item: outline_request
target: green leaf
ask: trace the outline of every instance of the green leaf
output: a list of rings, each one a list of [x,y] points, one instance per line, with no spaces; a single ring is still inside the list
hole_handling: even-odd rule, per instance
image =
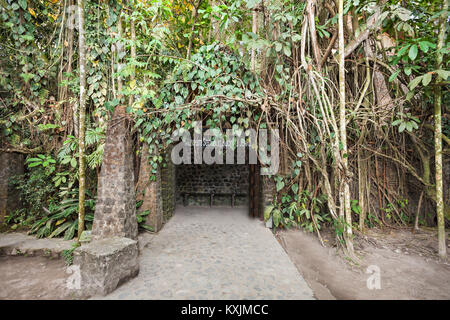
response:
[[[34,40],[34,37],[31,35],[26,34],[28,35],[24,35],[21,37],[25,40],[30,41]]]
[[[76,158],[72,158],[70,162],[71,165],[74,169],[77,165],[77,161]]]
[[[284,186],[285,185],[283,181],[281,180],[277,182],[276,186],[277,192],[281,190]]]
[[[179,105],[183,104],[184,100],[182,96],[176,96],[175,98],[175,102],[178,106]]]
[[[67,229],[65,233],[64,240],[70,240],[74,237],[76,226],[77,228],[78,218],[77,220],[73,222],[71,226]]]
[[[272,213],[273,221],[273,223],[275,227],[278,227],[281,221],[282,217],[282,215],[279,209],[274,209]]]
[[[401,7],[399,7],[394,11],[397,15],[402,21],[409,21],[407,20],[411,19],[412,13],[408,9]]]
[[[447,79],[450,75],[450,71],[439,69],[440,70],[435,70],[435,71],[443,80],[447,80]]]
[[[269,205],[265,207],[264,212],[264,219],[265,221],[269,220],[270,216],[271,213],[274,208],[274,206],[273,205]]]
[[[285,46],[283,47],[284,53],[285,55],[289,57],[291,56],[291,51],[290,46]]]
[[[298,190],[299,189],[298,184],[293,184],[291,188],[294,193],[297,194]]]
[[[406,125],[406,129],[410,132],[412,132],[413,127],[412,126],[411,122],[407,122]]]
[[[417,86],[422,80],[423,76],[419,76],[415,78],[409,83],[408,87],[409,85],[410,90],[414,90],[415,86],[416,88]]]
[[[422,83],[425,87],[426,86],[430,83],[432,78],[432,74],[430,73],[426,73],[423,77]]]
[[[416,46],[415,44],[411,46],[409,51],[408,55],[411,60],[415,60],[417,56],[418,52],[417,44]]]
[[[67,164],[71,161],[71,160],[70,156],[66,156],[61,162],[61,164],[64,164],[62,165]]]
[[[421,50],[425,53],[429,50],[429,47],[427,41],[421,41],[420,43],[419,41],[419,46]]]
[[[28,167],[30,168],[38,166],[42,164],[42,162],[33,162],[29,164]]]
[[[395,80],[400,72],[400,69],[396,71],[389,77],[389,82],[391,82]]]
[[[23,10],[26,10],[27,8],[27,1],[25,0],[20,0],[18,1],[20,6],[21,6]]]
[[[406,53],[407,49],[408,51],[409,45],[405,45],[407,46],[401,48],[398,52],[397,54],[399,57]]]
[[[276,52],[280,52],[282,49],[282,44],[280,42],[276,42],[275,44],[275,48]]]
[[[142,224],[138,225],[142,228],[143,228],[149,231],[154,232],[154,228],[151,226],[144,224]]]
[[[57,236],[67,229],[73,222],[71,221],[67,222],[66,222],[60,226],[50,234],[49,238],[53,238],[53,237]]]
[[[402,122],[399,127],[399,131],[400,133],[403,132],[406,127],[406,123],[404,122]]]

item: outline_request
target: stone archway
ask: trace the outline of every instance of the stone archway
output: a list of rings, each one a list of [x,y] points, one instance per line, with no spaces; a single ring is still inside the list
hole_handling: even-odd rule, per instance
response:
[[[161,166],[153,167],[148,160],[148,145],[144,144],[139,169],[139,174],[135,190],[135,182],[133,162],[133,148],[129,130],[129,122],[124,106],[117,107],[109,124],[101,172],[99,179],[97,205],[94,220],[92,234],[93,239],[100,239],[112,236],[118,236],[136,239],[138,231],[136,216],[136,200],[141,203],[138,212],[149,211],[145,224],[151,231],[158,232],[173,213],[177,204],[183,204],[183,199],[186,194],[209,196],[209,205],[213,205],[214,201],[232,206],[239,202],[243,196],[249,207],[249,216],[263,218],[264,209],[272,200],[275,193],[275,186],[270,176],[260,175],[259,164],[249,164],[249,150],[246,151],[243,164],[219,164],[175,165],[171,160],[172,146],[168,147],[162,155],[164,159]],[[184,170],[187,175],[179,174],[180,170]],[[177,171],[176,167],[183,168]]]

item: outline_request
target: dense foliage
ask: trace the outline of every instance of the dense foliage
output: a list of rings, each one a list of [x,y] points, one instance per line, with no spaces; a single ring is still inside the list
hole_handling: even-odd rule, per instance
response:
[[[364,232],[364,228],[416,224],[435,226],[436,210],[444,198],[442,209],[448,222],[450,211],[447,177],[440,175],[436,154],[442,154],[444,167],[449,165],[450,130],[448,82],[448,14],[446,1],[374,1],[348,0],[344,2],[325,0],[250,0],[246,1],[164,0],[106,1],[85,1],[85,23],[87,78],[86,146],[87,172],[87,228],[94,212],[97,180],[101,163],[107,123],[115,107],[123,103],[134,122],[132,130],[138,157],[149,157],[154,173],[163,162],[162,151],[170,144],[173,131],[182,127],[188,130],[197,119],[209,127],[281,128],[283,164],[278,175],[273,178],[278,193],[265,213],[267,219],[272,217],[275,227],[299,226],[318,233],[325,225],[334,227],[340,240],[350,242],[354,232]],[[8,222],[27,225],[39,236],[74,236],[76,230],[79,157],[79,52],[76,3],[72,0],[2,0],[0,16],[0,99],[1,151],[27,154],[27,173],[15,180],[27,207],[9,215]],[[435,131],[441,118],[443,150],[439,152]],[[442,116],[432,110],[437,101],[442,101]],[[140,146],[148,144],[149,154],[140,155]],[[339,59],[339,44],[343,45],[345,61]],[[439,194],[439,179],[444,181],[444,195]]]

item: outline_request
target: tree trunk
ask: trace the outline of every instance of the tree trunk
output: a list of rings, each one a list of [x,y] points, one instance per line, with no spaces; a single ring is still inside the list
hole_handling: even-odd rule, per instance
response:
[[[316,3],[316,0],[308,0],[307,9],[308,16],[309,22],[310,35],[311,37],[312,49],[318,68],[320,68],[321,56],[320,49],[318,43],[316,30],[315,25],[315,16],[314,12]]]
[[[118,21],[117,26],[118,30],[116,46],[117,50],[116,49],[117,55],[117,72],[120,73],[120,70],[121,72],[123,66],[121,62],[123,60],[119,58],[123,49],[122,36],[122,23],[121,12],[119,12],[118,17]],[[118,98],[121,103],[122,103],[123,93],[122,94],[123,85],[122,76],[119,73],[117,83],[118,83],[117,89],[118,91]]]
[[[84,0],[78,0],[79,26],[79,64],[80,86],[79,120],[79,204],[78,241],[84,229],[85,203],[85,187],[86,183],[85,178],[85,128],[86,106],[86,49],[85,44],[84,21]]]
[[[339,24],[339,89],[340,96],[339,111],[339,127],[341,143],[341,162],[342,168],[340,168],[341,174],[340,198],[343,202],[340,202],[340,215],[342,219],[345,216],[344,236],[348,252],[352,257],[354,254],[352,232],[352,225],[350,199],[350,192],[348,178],[348,157],[347,144],[346,123],[345,78],[345,67],[344,69],[345,58],[344,54],[345,50],[344,37],[344,20],[343,13],[344,9],[343,4],[343,0],[339,0],[339,8],[338,12]]]
[[[256,8],[253,8],[252,17],[252,33],[256,34],[257,32],[257,20],[258,16],[257,13]],[[252,48],[251,51],[251,69],[254,73],[255,72],[256,62],[256,53],[254,48]]]
[[[434,127],[435,153],[435,170],[436,192],[436,205],[438,229],[438,246],[439,256],[444,259],[446,258],[445,220],[444,219],[444,207],[443,194],[442,143],[442,93],[441,84],[443,80],[441,76],[437,75],[436,84],[434,90],[434,121],[435,129]],[[442,49],[444,45],[447,13],[448,4],[448,0],[444,0],[443,3],[442,13],[440,17],[437,47],[436,69],[442,69],[443,65],[443,56]]]
[[[192,23],[191,32],[188,45],[186,59],[190,59],[193,42],[195,28],[195,24],[197,20],[198,10],[199,6],[200,8],[201,2],[203,0],[199,0],[197,4],[193,6],[193,14]]]
[[[131,57],[134,64],[136,57],[136,37],[135,24],[134,20],[132,20],[130,21],[131,41],[132,41],[131,48]],[[134,65],[133,67],[133,71],[130,77],[130,79],[131,81],[135,80],[136,67]],[[134,102],[134,98],[133,94],[130,94],[129,99],[129,106],[132,106],[133,102]]]

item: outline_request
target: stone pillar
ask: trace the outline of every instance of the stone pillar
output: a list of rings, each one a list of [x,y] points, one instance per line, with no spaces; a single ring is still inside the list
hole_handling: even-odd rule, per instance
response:
[[[142,204],[139,208],[139,212],[149,211],[149,214],[147,215],[145,224],[147,225],[155,232],[159,231],[162,227],[164,221],[163,212],[162,192],[161,187],[161,171],[159,167],[153,173],[153,168],[150,164],[148,158],[149,153],[148,145],[144,143],[142,150],[139,174],[139,178],[137,188],[137,200],[142,202]],[[153,175],[157,178],[154,180],[149,180]]]
[[[92,230],[92,239],[97,240],[116,236],[137,239],[138,232],[138,228],[136,216],[136,200],[134,186],[133,154],[132,143],[129,131],[129,122],[125,110],[125,106],[118,106],[115,110],[114,114],[108,125],[104,152],[100,176],[98,181],[97,200],[96,208]]]
[[[19,192],[13,189],[9,184],[10,178],[15,175],[19,175],[24,173],[24,155],[17,153],[0,153],[0,223],[3,223],[5,220],[5,216],[11,211],[15,210],[19,208],[20,202]]]

